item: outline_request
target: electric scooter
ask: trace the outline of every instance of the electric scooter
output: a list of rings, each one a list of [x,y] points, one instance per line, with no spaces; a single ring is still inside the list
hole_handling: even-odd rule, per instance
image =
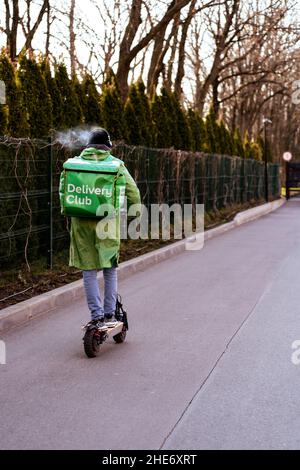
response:
[[[84,346],[84,350],[87,357],[92,358],[96,357],[99,353],[101,345],[110,337],[112,337],[116,343],[123,343],[125,340],[128,327],[127,313],[123,308],[120,295],[118,295],[116,306],[115,316],[118,323],[114,326],[106,328],[108,330],[101,330],[95,325],[89,323],[81,328],[85,330],[85,333],[83,339]]]

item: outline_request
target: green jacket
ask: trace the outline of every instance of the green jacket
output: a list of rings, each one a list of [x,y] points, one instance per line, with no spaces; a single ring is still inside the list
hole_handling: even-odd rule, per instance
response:
[[[99,219],[79,218],[71,217],[70,248],[70,252],[69,265],[83,270],[100,269],[107,268],[118,265],[120,245],[120,236],[113,239],[99,239],[96,233],[96,229]],[[125,195],[127,198],[127,209],[133,204],[139,204],[141,203],[139,190],[134,180],[126,168],[123,162],[121,167],[126,180]],[[110,155],[110,151],[100,150],[92,148],[88,148],[81,153],[80,158],[99,161],[106,159]],[[60,180],[60,185],[59,189],[60,201],[62,201],[64,190],[64,180],[62,172]],[[119,215],[118,213],[117,220],[118,234],[120,225]],[[114,157],[114,159],[122,161]]]

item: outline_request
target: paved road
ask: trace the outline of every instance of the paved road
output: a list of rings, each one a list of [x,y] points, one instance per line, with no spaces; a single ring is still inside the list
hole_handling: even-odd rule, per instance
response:
[[[7,365],[0,367],[0,430],[0,448],[6,449],[154,449],[249,448],[300,448],[300,423],[299,412],[300,368],[291,363],[291,343],[300,337],[300,289],[298,285],[300,258],[300,201],[294,200],[272,213],[206,242],[204,249],[198,252],[186,252],[158,265],[136,274],[121,282],[120,289],[130,316],[130,329],[127,342],[120,345],[111,342],[104,344],[100,357],[88,360],[83,353],[80,326],[89,316],[83,300],[6,334]]]

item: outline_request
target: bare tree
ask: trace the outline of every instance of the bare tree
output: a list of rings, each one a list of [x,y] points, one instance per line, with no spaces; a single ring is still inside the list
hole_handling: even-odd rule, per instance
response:
[[[167,51],[170,44],[171,39],[174,35],[177,30],[179,18],[180,18],[180,12],[173,18],[173,26],[170,34],[165,45],[165,37],[168,24],[167,22],[156,35],[155,38],[152,53],[150,64],[148,71],[147,88],[149,95],[153,96],[154,93],[157,86],[159,76],[162,71],[163,63],[163,59]],[[172,2],[168,7],[168,11],[173,7],[175,2]]]
[[[69,16],[69,28],[70,50],[70,57],[71,73],[72,77],[75,77],[76,71],[76,48],[75,43],[76,37],[74,25],[75,25],[75,12],[76,2],[75,0],[71,0]]]
[[[34,1],[30,0],[26,0],[26,19],[20,17],[20,9],[19,0],[4,0],[5,8],[5,25],[6,43],[7,49],[12,60],[12,61],[16,60],[19,54],[32,48],[32,41],[43,19],[46,10],[50,8],[49,4],[49,0],[44,0],[41,6],[38,14],[33,24],[32,23],[31,7]],[[18,44],[17,44],[19,29],[20,24],[24,34],[24,43],[20,50],[18,54]]]
[[[35,22],[34,23],[32,27],[31,24],[30,5],[34,2],[30,0],[27,3],[28,7],[27,12],[28,17],[27,24],[29,29],[27,30],[25,38],[25,42],[22,48],[21,49],[21,53],[22,53],[32,48],[32,46],[31,48],[33,38],[37,31],[44,17],[45,12],[49,9],[49,0],[44,0],[41,7]]]
[[[48,1],[48,4],[46,14],[46,35],[45,50],[45,54],[47,58],[49,57],[50,53],[50,41],[51,29],[51,25],[54,20],[54,17],[52,20],[51,15],[51,11],[50,4]]]
[[[141,14],[142,0],[132,0],[131,8],[128,22],[120,45],[118,67],[116,74],[121,93],[123,99],[125,99],[128,93],[128,76],[131,62],[141,50],[147,46],[151,40],[165,28],[174,18],[178,12],[188,4],[192,0],[173,0],[170,9],[169,5],[161,20],[152,27],[149,32],[145,34],[139,42],[133,47],[133,42],[136,36],[137,31],[142,21]]]
[[[179,45],[178,54],[178,64],[174,87],[174,92],[178,99],[180,99],[182,94],[182,82],[184,75],[185,50],[188,31],[190,25],[193,17],[195,14],[195,8],[197,0],[192,0],[187,17],[183,22],[182,27],[181,37]]]
[[[223,59],[227,50],[234,39],[234,34],[230,35],[232,26],[240,8],[240,0],[225,1],[223,5],[218,7],[216,19],[216,29],[210,28],[215,42],[215,49],[212,64],[210,70],[205,79],[199,92],[198,101],[199,99],[198,108],[201,114],[203,112],[206,98],[210,88],[217,79],[223,55]],[[223,15],[225,20],[223,26],[222,23]]]
[[[19,18],[19,0],[12,0],[12,5],[10,6],[9,0],[5,0],[6,16],[6,29],[7,45],[7,49],[9,52],[12,61],[14,61],[17,55],[17,38]]]
[[[252,23],[247,25],[247,35],[238,38],[234,48],[228,53],[226,59],[220,69],[220,74],[219,81],[223,88],[220,103],[236,98],[244,94],[252,97],[251,103],[253,101],[253,89],[260,93],[264,98],[268,98],[268,93],[269,85],[281,87],[282,83],[288,88],[289,79],[288,76],[284,76],[291,66],[291,53],[299,40],[299,29],[291,25],[287,28],[284,23],[284,21],[288,10],[280,8],[280,10],[272,9],[268,16],[264,16]],[[231,86],[234,81],[235,89],[231,92]],[[250,119],[250,115],[247,111],[247,119]],[[252,93],[249,93],[249,89],[252,89]]]

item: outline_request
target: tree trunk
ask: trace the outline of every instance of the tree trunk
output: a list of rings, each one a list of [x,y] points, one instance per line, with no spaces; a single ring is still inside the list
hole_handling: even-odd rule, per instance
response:
[[[159,69],[161,72],[161,63],[159,68],[158,64],[161,54],[163,47],[165,35],[166,28],[165,28],[157,34],[154,45],[148,74],[147,87],[148,94],[152,97],[155,93],[156,88],[157,84]]]
[[[167,23],[156,36],[155,38],[153,50],[149,69],[148,73],[147,88],[149,95],[152,96],[154,95],[157,84],[159,74],[161,71],[161,67],[162,63],[161,57],[164,44],[165,35],[167,27]],[[174,1],[169,5],[168,10],[169,10],[173,7],[175,2]]]
[[[172,33],[173,41],[171,49],[170,58],[168,62],[167,70],[166,75],[166,80],[169,85],[167,88],[169,92],[170,91],[171,91],[173,68],[176,54],[178,43],[178,29],[180,17],[180,11],[174,18],[173,30]]]
[[[10,49],[10,21],[11,17],[10,10],[9,2],[8,0],[4,0],[5,6],[5,24],[6,42],[6,46],[8,52]]]
[[[72,78],[74,78],[76,74],[76,54],[75,43],[76,37],[74,25],[75,18],[75,14],[76,0],[71,0],[71,4],[69,18],[69,28],[70,50],[70,58],[71,74]]]
[[[31,0],[26,0],[26,6],[27,4],[26,13],[27,18],[26,25],[28,34],[31,28],[31,15],[30,8]],[[28,46],[31,48],[31,40]]]
[[[29,49],[31,46],[32,41],[35,34],[39,26],[42,21],[47,8],[50,8],[49,4],[49,0],[44,0],[44,1],[41,7],[39,14],[35,23],[28,33],[26,38],[25,43],[20,53],[21,54]]]
[[[188,30],[194,13],[195,8],[196,0],[192,0],[189,10],[188,15],[182,26],[182,32],[180,41],[179,45],[178,60],[178,65],[176,78],[175,80],[174,91],[177,98],[179,100],[181,99],[182,91],[182,82],[184,75],[185,50],[185,46],[187,37]]]
[[[199,93],[199,111],[202,115],[207,95],[210,88],[213,84],[219,77],[220,66],[222,61],[221,56],[226,47],[226,40],[228,36],[229,32],[235,16],[237,14],[240,2],[239,0],[234,0],[232,5],[231,10],[227,10],[226,20],[222,31],[218,31],[216,44],[216,50],[212,66],[210,71],[204,82],[202,87]]]
[[[51,15],[50,4],[48,4],[47,11],[47,24],[46,35],[45,54],[48,59],[50,52],[50,38],[51,20]]]
[[[162,19],[154,26],[151,29],[140,41],[140,42],[131,49],[131,47],[141,20],[140,14],[142,1],[140,0],[133,0],[131,10],[130,17],[121,43],[119,55],[119,66],[116,75],[122,98],[125,102],[128,92],[128,77],[130,69],[130,65],[132,61],[140,51],[146,47],[152,39],[154,39],[165,26],[169,24],[176,14],[192,0],[177,0],[171,8],[168,8]]]
[[[9,51],[10,57],[12,61],[16,61],[15,60],[17,56],[17,38],[19,19],[19,4],[18,0],[13,0],[13,10],[12,23],[11,28],[9,34]]]
[[[132,59],[130,56],[130,50],[137,31],[142,21],[141,14],[142,0],[132,0],[131,10],[128,23],[124,33],[124,35],[120,45],[119,60],[118,70],[117,71],[116,76],[122,98],[125,102],[128,92],[128,76],[130,68],[130,64]]]
[[[216,116],[217,117],[218,117],[219,109],[219,105],[220,105],[218,97],[218,92],[219,80],[217,76],[216,78],[212,84],[213,96],[213,109]]]

